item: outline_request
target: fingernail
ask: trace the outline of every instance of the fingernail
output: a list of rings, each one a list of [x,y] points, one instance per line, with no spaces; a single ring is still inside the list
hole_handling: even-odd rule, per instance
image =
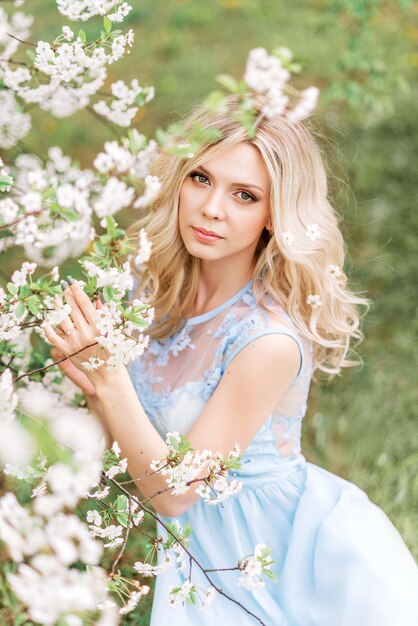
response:
[[[66,281],[62,280],[64,281],[61,281],[61,288],[64,292],[69,286],[69,285]]]
[[[66,278],[69,285],[72,285],[74,283],[74,279],[70,276],[72,275],[67,275]]]

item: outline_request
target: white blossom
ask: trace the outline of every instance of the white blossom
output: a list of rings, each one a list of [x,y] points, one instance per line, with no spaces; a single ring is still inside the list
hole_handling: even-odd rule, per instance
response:
[[[33,22],[33,16],[29,16],[19,11],[12,13],[10,17],[9,17],[4,9],[0,7],[0,55],[3,61],[11,59],[17,50],[20,44],[19,39],[26,41],[30,34],[30,27]],[[9,33],[14,36],[10,37]],[[2,115],[4,112],[2,109]]]
[[[4,149],[9,149],[13,147],[22,139],[27,135],[31,127],[31,119],[29,115],[21,111],[21,107],[12,92],[7,90],[0,90],[0,109],[2,113],[0,120],[0,147]]]
[[[110,177],[106,182],[102,189],[99,197],[94,201],[93,206],[96,215],[100,218],[111,215],[132,204],[135,196],[135,190],[124,182],[114,177]]]
[[[279,58],[268,54],[267,50],[263,48],[256,48],[251,50],[248,56],[244,79],[248,86],[258,93],[265,93],[273,86],[283,86],[286,81],[290,78],[290,74],[288,70],[283,67]]]
[[[200,606],[198,610],[202,610],[203,609],[210,603],[214,600],[216,591],[214,587],[209,587],[206,591],[204,597],[204,599],[201,606]]]
[[[319,294],[309,294],[306,303],[311,306],[312,309],[316,309],[318,307],[322,305],[322,302]]]
[[[132,592],[127,602],[119,611],[120,614],[126,614],[132,611],[138,604],[140,600],[143,595],[147,595],[149,593],[150,587],[146,585],[142,585]]]
[[[8,422],[14,418],[14,414],[17,404],[17,397],[14,391],[11,371],[7,369],[0,376],[0,422]]]
[[[114,441],[111,447],[112,452],[120,459],[121,449],[119,445],[118,442]]]
[[[145,229],[141,228],[139,235],[139,248],[134,260],[135,265],[139,268],[142,263],[146,263],[149,259],[151,255],[152,243],[148,240]]]
[[[131,7],[127,2],[122,2],[118,7],[115,13],[108,14],[108,16],[107,16],[111,22],[118,23],[122,22],[125,17],[129,14],[132,9],[132,5]]]
[[[339,265],[330,264],[328,267],[329,269],[330,275],[335,278],[341,277],[343,275],[341,269]]]
[[[65,25],[65,26],[62,27],[62,32],[63,36],[67,41],[71,41],[74,37],[74,33],[71,29],[71,28]]]
[[[292,121],[297,121],[305,118],[309,116],[315,108],[319,97],[320,91],[316,86],[311,86],[301,92],[299,101],[297,103],[294,108],[287,113],[288,119]]]
[[[149,102],[155,94],[153,88],[147,88],[145,92],[144,88],[140,86],[137,79],[133,79],[129,87],[122,79],[117,81],[111,85],[111,91],[114,99],[109,104],[102,99],[93,105],[94,110],[99,114],[104,116],[112,122],[123,127],[129,127],[138,110],[138,98],[139,94],[144,93],[144,103]]]
[[[142,196],[139,197],[135,202],[133,206],[136,209],[145,207],[151,204],[155,198],[158,194],[161,188],[161,184],[157,176],[146,175],[145,179],[146,189]]]
[[[289,231],[284,231],[282,234],[284,242],[289,246],[293,246],[292,245],[295,239],[294,235]]]
[[[85,21],[96,15],[102,16],[107,14],[112,11],[115,7],[119,5],[120,0],[57,0],[57,7],[60,13],[72,20],[77,21]]]
[[[305,232],[306,236],[307,237],[313,241],[317,239],[321,236],[321,233],[317,224],[316,223],[312,223],[310,224],[309,224]]]

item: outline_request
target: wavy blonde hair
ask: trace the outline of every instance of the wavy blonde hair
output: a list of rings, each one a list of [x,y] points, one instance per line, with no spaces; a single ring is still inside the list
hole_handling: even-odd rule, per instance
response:
[[[308,128],[300,122],[291,122],[281,115],[270,119],[260,116],[254,139],[249,139],[246,130],[233,116],[238,107],[237,95],[226,97],[226,111],[216,114],[210,113],[202,105],[193,110],[183,124],[189,131],[197,121],[202,127],[221,131],[221,139],[210,145],[203,146],[195,155],[185,159],[162,152],[153,163],[151,172],[159,177],[162,187],[147,213],[127,230],[137,240],[140,229],[144,228],[152,245],[151,257],[140,273],[138,296],[155,307],[156,319],[148,334],[154,339],[164,338],[181,329],[194,306],[199,280],[199,259],[191,256],[185,247],[178,228],[178,213],[180,189],[188,174],[198,166],[240,142],[246,142],[256,147],[262,157],[270,179],[270,217],[273,233],[262,232],[256,250],[256,262],[253,274],[253,294],[265,311],[270,309],[264,298],[267,294],[288,313],[300,333],[314,342],[314,367],[328,374],[330,378],[340,373],[342,368],[362,364],[362,360],[347,359],[351,340],[362,341],[364,337],[360,327],[360,317],[357,306],[362,305],[369,309],[372,301],[355,293],[347,287],[347,277],[343,272],[345,245],[336,214],[328,199],[327,177],[320,150]],[[314,240],[306,237],[306,230],[312,222],[318,225],[320,237]],[[313,310],[306,302],[309,294],[318,294],[323,304]],[[337,280],[330,272],[330,264],[338,265],[343,273]],[[282,235],[289,230],[295,238],[291,246],[286,243]]]

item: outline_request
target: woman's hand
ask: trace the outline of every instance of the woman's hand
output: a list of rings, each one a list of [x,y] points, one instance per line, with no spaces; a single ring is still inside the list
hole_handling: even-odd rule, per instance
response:
[[[58,359],[68,357],[65,361],[60,362],[59,366],[73,382],[82,388],[85,393],[91,396],[95,394],[94,381],[106,377],[108,373],[104,364],[100,368],[93,370],[86,370],[82,364],[92,358],[99,358],[107,362],[107,352],[97,341],[96,337],[100,334],[97,328],[98,312],[103,305],[99,298],[94,306],[79,284],[75,281],[63,291],[66,301],[71,309],[70,317],[62,322],[55,330],[51,327],[44,327],[46,336],[53,345],[53,357]],[[57,296],[55,300],[56,307],[59,308],[63,306],[61,297]]]
[[[58,366],[73,383],[79,387],[87,397],[94,397],[96,394],[94,386],[85,373],[81,372],[70,360],[66,358],[64,354],[54,347],[51,351],[51,355],[55,362],[65,358],[66,359],[57,363]]]

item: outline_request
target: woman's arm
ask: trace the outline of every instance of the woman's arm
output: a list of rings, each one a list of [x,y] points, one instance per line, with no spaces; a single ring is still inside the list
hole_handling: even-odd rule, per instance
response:
[[[206,449],[228,453],[237,442],[243,452],[298,372],[300,361],[299,349],[293,339],[285,335],[269,335],[258,338],[244,348],[235,356],[207,404],[186,437],[194,449]],[[126,368],[122,366],[113,372],[103,367],[86,373],[93,384],[112,438],[119,443],[123,456],[128,459],[128,468],[132,479],[140,479],[135,484],[145,498],[150,498],[157,492],[167,488],[165,478],[159,473],[151,473],[150,463],[168,456],[168,447],[148,418],[138,398]],[[72,310],[71,315],[78,329],[65,340],[48,328],[48,337],[63,353],[72,354],[83,345],[88,346],[99,332],[94,327],[94,316],[97,312],[79,285],[75,283],[64,292]],[[152,498],[151,503],[157,512],[168,517],[174,517],[182,513],[201,497],[194,492],[199,483],[184,494],[175,496],[168,491]],[[88,358],[91,348],[70,359],[81,369],[81,362]],[[87,324],[92,327],[88,331]]]
[[[86,398],[88,407],[91,413],[94,414],[100,423],[102,428],[105,441],[105,445],[108,450],[112,445],[114,440],[110,431],[99,399],[96,395],[92,396],[87,395]]]

